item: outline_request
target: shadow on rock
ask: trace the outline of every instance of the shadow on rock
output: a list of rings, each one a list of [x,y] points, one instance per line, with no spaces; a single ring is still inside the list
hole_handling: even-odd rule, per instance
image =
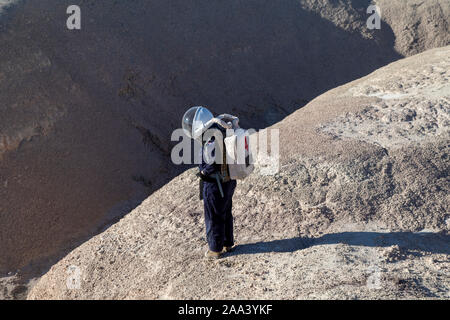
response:
[[[407,252],[427,252],[435,254],[450,254],[450,236],[447,234],[443,234],[427,232],[421,232],[417,233],[411,232],[394,232],[390,233],[374,232],[343,232],[341,233],[327,234],[317,238],[306,238],[298,237],[273,241],[244,244],[237,246],[235,251],[231,255],[252,254],[276,252],[281,253],[293,252],[311,247],[317,245],[348,244],[352,246],[375,247],[388,247],[397,245]]]

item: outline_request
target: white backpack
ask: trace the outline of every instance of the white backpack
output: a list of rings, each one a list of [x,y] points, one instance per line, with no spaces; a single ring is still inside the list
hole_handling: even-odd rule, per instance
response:
[[[227,171],[225,166],[221,173],[223,177],[230,175],[227,178],[234,180],[240,180],[244,179],[252,173],[254,169],[254,164],[251,152],[250,143],[250,138],[247,130],[240,128],[238,124],[239,120],[237,117],[227,114],[223,114],[210,120],[205,127],[210,127],[213,123],[217,123],[225,129],[233,129],[233,134],[224,138],[224,143],[226,151],[225,158],[225,162],[228,168]],[[211,153],[208,147],[214,149],[216,145],[212,144],[210,145],[206,145],[205,152],[205,158],[212,162],[215,159],[207,156]]]
[[[233,180],[240,180],[244,179],[248,176],[253,172],[254,168],[250,145],[250,139],[247,131],[241,128],[237,128],[239,129],[235,129],[233,135],[226,137],[224,141],[226,152],[226,160],[228,167],[230,178]]]

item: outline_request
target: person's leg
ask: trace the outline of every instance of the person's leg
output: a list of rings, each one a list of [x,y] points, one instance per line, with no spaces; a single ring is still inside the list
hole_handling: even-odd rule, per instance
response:
[[[224,207],[224,199],[222,199],[218,187],[213,184],[205,183],[204,194],[204,200],[205,220],[207,239],[210,250],[216,252],[221,252],[223,248],[224,243],[225,223],[225,219],[223,207]]]
[[[232,197],[233,197],[236,185],[236,181],[231,181],[227,184],[226,197],[227,199],[224,210],[225,210],[225,223],[224,242],[224,246],[228,248],[229,248],[233,247],[234,243],[233,225],[232,204]]]
[[[232,199],[230,199],[227,203],[225,210],[225,223],[224,242],[224,246],[227,247],[231,247],[234,245],[233,226],[232,205]]]

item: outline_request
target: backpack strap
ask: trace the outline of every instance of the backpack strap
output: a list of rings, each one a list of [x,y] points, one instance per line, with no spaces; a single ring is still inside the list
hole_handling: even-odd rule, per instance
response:
[[[225,142],[223,142],[222,159],[221,170],[220,174],[221,173],[222,180],[223,182],[227,182],[231,180],[230,176],[229,169],[227,162],[226,163],[227,158],[226,153],[226,149]]]

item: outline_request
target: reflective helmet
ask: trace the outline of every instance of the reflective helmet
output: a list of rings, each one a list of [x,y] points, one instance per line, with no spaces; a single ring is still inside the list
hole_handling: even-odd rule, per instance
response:
[[[196,106],[189,109],[184,115],[182,121],[182,127],[186,135],[192,139],[196,139],[200,137],[203,132],[207,129],[208,122],[214,118],[213,114],[206,108],[200,106]]]

